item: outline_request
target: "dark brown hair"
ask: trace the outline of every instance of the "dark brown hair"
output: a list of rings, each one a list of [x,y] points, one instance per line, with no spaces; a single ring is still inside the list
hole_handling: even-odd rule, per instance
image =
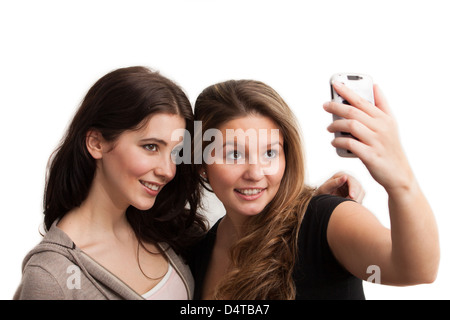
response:
[[[125,130],[138,130],[151,115],[159,113],[178,114],[186,120],[186,129],[192,133],[193,129],[193,116],[191,104],[182,89],[173,82],[160,74],[144,67],[130,67],[115,70],[100,78],[89,90],[69,126],[67,131],[60,144],[49,160],[44,197],[44,223],[47,231],[55,220],[61,218],[70,210],[81,205],[86,198],[91,186],[96,168],[96,162],[86,148],[86,134],[91,130],[98,130],[106,141],[114,142]],[[126,215],[139,240],[154,242],[167,242],[177,253],[182,253],[196,237],[198,231],[205,230],[204,222],[197,212],[200,197],[198,175],[190,164],[177,164],[175,177],[161,190],[152,209],[141,211],[131,206],[127,209]],[[190,143],[189,139],[185,139],[186,143]]]

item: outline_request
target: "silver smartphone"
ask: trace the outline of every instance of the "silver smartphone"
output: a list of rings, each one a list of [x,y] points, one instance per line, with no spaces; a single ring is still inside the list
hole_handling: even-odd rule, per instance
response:
[[[373,82],[371,77],[367,75],[363,74],[353,73],[337,73],[332,76],[330,80],[331,93],[331,97],[332,101],[336,102],[350,105],[350,103],[345,100],[337,94],[332,85],[333,81],[338,81],[342,83],[359,95],[374,104],[373,86]],[[344,149],[336,148],[337,154],[342,157],[356,157],[351,151]],[[344,132],[336,132],[334,137],[350,137],[355,138],[350,133]],[[338,116],[333,115],[333,121],[342,118]]]

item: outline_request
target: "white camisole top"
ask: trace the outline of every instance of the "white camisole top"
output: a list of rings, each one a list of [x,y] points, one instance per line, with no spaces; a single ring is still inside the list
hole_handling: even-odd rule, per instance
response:
[[[168,266],[168,270],[166,274],[157,285],[142,295],[146,300],[187,300],[188,296],[186,288],[183,281],[180,276],[172,266],[169,262]]]

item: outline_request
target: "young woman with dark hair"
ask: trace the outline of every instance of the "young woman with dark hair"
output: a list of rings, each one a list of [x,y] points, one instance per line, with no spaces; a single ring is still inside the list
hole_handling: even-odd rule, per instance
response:
[[[185,94],[175,83],[158,73],[143,67],[131,67],[116,70],[105,75],[92,86],[74,117],[61,143],[49,161],[44,200],[44,219],[46,234],[41,243],[28,254],[23,263],[23,277],[14,299],[140,299],[144,297],[151,299],[186,299],[192,297],[193,289],[192,275],[184,261],[186,251],[206,229],[203,219],[198,213],[199,193],[198,175],[189,163],[176,165],[172,160],[173,152],[183,141],[172,141],[171,132],[180,129],[191,131],[193,127],[193,115],[191,105]]]

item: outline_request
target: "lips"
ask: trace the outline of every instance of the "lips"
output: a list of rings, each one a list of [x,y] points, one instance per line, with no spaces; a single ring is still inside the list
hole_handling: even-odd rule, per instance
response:
[[[235,189],[235,191],[244,195],[255,195],[262,192],[265,189],[261,188],[253,188],[249,189]]]
[[[241,188],[237,189],[234,189],[234,191],[238,197],[244,200],[250,201],[258,199],[263,194],[266,189],[267,188]]]
[[[140,183],[145,187],[145,191],[151,195],[155,195],[159,192],[163,185],[152,182],[145,181],[143,180],[139,180]]]

